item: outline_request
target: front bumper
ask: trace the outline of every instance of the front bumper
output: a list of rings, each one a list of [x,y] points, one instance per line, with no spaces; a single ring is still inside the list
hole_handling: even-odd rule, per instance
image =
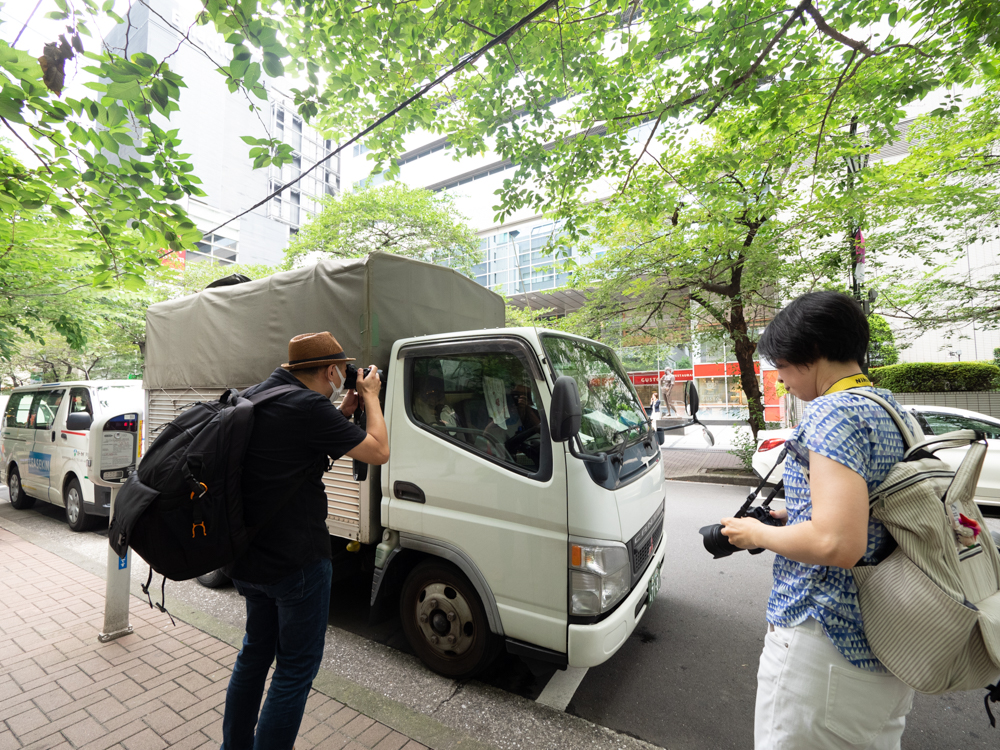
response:
[[[648,603],[643,603],[648,595],[649,581],[659,569],[665,554],[666,533],[664,534],[650,564],[631,592],[608,617],[595,624],[583,625],[568,625],[568,662],[570,667],[592,667],[604,663],[624,644],[648,609]]]

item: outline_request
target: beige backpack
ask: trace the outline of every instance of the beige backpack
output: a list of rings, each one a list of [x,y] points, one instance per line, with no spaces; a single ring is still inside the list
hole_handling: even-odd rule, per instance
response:
[[[982,434],[964,429],[917,443],[906,423],[889,403],[872,392],[858,390],[854,391],[887,409],[902,434],[908,450],[870,497],[870,514],[884,524],[896,543],[896,548],[876,565],[854,567],[853,572],[858,591],[865,633],[873,652],[891,673],[920,693],[934,694],[988,687],[985,703],[995,726],[989,702],[1000,702],[1000,555],[974,497],[987,446]],[[969,450],[957,471],[952,471],[933,451],[969,444]]]

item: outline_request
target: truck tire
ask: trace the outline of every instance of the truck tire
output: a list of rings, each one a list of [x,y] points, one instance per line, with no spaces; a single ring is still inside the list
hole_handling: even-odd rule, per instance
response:
[[[220,569],[218,569],[196,577],[196,579],[202,586],[213,589],[220,588],[227,586],[231,583],[231,579]]]
[[[31,508],[35,502],[35,498],[27,496],[22,487],[18,469],[12,465],[8,472],[8,486],[11,504],[14,508],[19,510]]]
[[[91,528],[94,519],[86,513],[83,500],[81,487],[77,479],[73,478],[66,485],[63,492],[66,519],[69,528],[75,532],[82,532]]]
[[[450,678],[470,678],[482,672],[498,655],[501,641],[491,632],[485,610],[474,588],[465,575],[452,565],[436,560],[426,560],[413,569],[405,581],[400,602],[400,611],[403,629],[409,643],[419,658],[433,671]]]

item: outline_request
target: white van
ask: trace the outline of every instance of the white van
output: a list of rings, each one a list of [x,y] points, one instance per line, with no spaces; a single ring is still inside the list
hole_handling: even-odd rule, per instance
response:
[[[91,381],[36,384],[15,388],[11,393],[0,421],[0,479],[9,487],[11,504],[16,509],[30,508],[37,499],[65,508],[68,525],[75,531],[85,531],[96,517],[108,517],[110,510],[110,488],[96,487],[88,480],[87,462],[90,425],[95,418],[114,413],[131,412],[141,416],[144,395],[141,380],[96,380]]]

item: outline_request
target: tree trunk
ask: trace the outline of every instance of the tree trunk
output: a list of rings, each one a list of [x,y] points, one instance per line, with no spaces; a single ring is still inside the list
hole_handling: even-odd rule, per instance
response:
[[[743,391],[747,398],[750,428],[755,439],[759,430],[764,427],[764,412],[760,385],[755,372],[755,364],[753,358],[757,346],[750,338],[742,304],[738,302],[734,302],[731,312],[730,321],[730,334],[733,340],[736,358],[740,368],[740,380]]]

